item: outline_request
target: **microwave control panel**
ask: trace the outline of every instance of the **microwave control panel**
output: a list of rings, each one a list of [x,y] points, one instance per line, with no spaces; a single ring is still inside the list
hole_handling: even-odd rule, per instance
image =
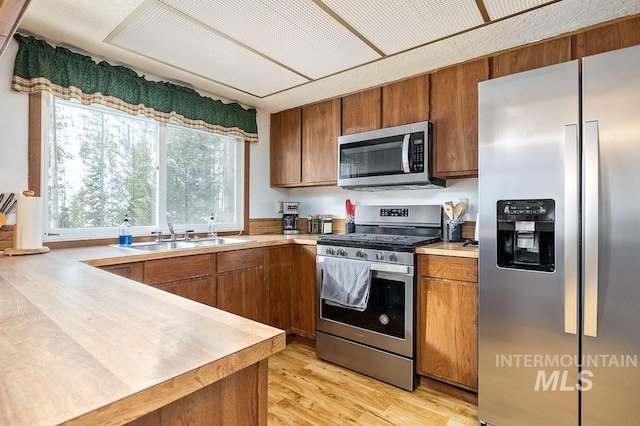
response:
[[[412,139],[412,152],[411,173],[420,173],[424,172],[424,152],[425,146],[423,138],[424,134],[420,133],[418,134],[413,134],[411,139]]]

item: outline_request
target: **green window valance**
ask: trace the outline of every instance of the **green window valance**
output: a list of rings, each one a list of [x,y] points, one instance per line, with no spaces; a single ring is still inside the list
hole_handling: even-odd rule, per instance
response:
[[[85,104],[97,103],[136,115],[141,114],[162,122],[174,121],[186,127],[200,129],[221,134],[239,136],[250,142],[257,142],[258,138],[255,108],[247,110],[237,103],[227,104],[201,95],[193,89],[166,82],[154,82],[139,76],[131,69],[121,66],[113,66],[104,61],[97,63],[90,57],[73,52],[65,48],[52,46],[46,42],[33,37],[16,34],[15,38],[19,43],[11,86],[13,90],[30,93],[44,90],[64,99],[74,98]]]

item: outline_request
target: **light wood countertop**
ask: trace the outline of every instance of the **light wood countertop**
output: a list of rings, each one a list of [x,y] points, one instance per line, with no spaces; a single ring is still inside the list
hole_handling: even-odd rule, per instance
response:
[[[285,348],[285,332],[112,274],[82,263],[99,264],[110,256],[119,261],[143,260],[158,255],[137,252],[116,247],[90,247],[86,248],[53,250],[46,254],[14,257],[0,256],[0,396],[0,424],[50,425],[66,422],[70,424],[120,424],[163,406],[268,357]],[[261,240],[261,246],[279,243],[282,239],[251,235],[252,240]]]
[[[416,248],[416,254],[426,254],[448,256],[474,258],[478,258],[478,246],[469,245],[463,248],[463,243],[459,242],[440,242]]]

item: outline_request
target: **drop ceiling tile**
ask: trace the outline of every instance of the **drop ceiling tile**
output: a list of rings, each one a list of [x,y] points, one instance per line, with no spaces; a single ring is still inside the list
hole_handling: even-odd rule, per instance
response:
[[[431,42],[483,24],[484,22],[475,0],[352,0],[348,1],[340,0],[321,0],[325,4],[386,54],[392,54]]]
[[[329,75],[380,58],[379,54],[313,2],[309,0],[219,0],[214,2],[207,0],[160,0],[166,4],[243,44],[304,75],[314,79]]]
[[[107,42],[117,46],[236,89],[261,97],[307,82],[307,79],[261,56],[214,32],[195,21],[157,3],[147,2],[129,19],[124,26],[107,38]]]
[[[516,14],[541,5],[554,2],[557,0],[483,0],[484,5],[491,20],[495,20]]]

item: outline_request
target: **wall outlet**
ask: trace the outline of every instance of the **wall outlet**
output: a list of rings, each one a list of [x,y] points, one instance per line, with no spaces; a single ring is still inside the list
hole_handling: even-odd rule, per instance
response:
[[[468,213],[468,198],[459,198],[459,201],[457,202],[464,204],[465,208],[464,209],[463,217],[464,215],[464,214]]]
[[[281,201],[277,201],[276,204],[276,213],[283,213],[283,202]]]

